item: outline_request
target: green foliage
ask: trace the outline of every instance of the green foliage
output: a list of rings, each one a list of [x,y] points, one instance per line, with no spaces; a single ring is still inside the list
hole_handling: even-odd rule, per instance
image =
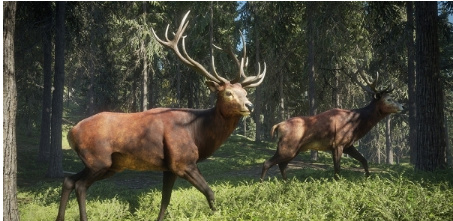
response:
[[[237,132],[251,138],[259,131],[261,135],[256,140],[269,140],[269,130],[275,123],[293,116],[308,114],[307,37],[307,9],[314,13],[315,43],[316,102],[319,112],[338,107],[348,109],[361,107],[370,101],[367,94],[348,77],[362,67],[372,77],[378,70],[384,87],[389,81],[394,84],[396,97],[403,102],[407,99],[407,51],[405,40],[410,37],[405,33],[406,15],[405,5],[400,2],[318,2],[311,7],[305,2],[68,2],[66,23],[67,43],[65,66],[66,73],[64,119],[75,123],[84,118],[103,111],[137,112],[143,109],[144,98],[143,83],[145,68],[148,74],[148,106],[208,108],[213,106],[213,97],[205,85],[203,77],[186,67],[170,52],[157,43],[151,33],[151,27],[163,39],[166,26],[170,24],[169,37],[178,26],[183,15],[190,9],[189,24],[186,31],[186,47],[189,55],[210,70],[212,42],[224,48],[231,46],[240,57],[243,45],[240,40],[239,30],[245,34],[249,64],[245,71],[247,75],[255,75],[258,61],[267,63],[267,74],[259,89],[251,89],[248,96],[260,112],[248,119],[246,128],[242,127]],[[44,24],[49,15],[39,4],[30,2],[18,2],[16,33],[16,66],[18,94],[18,127],[30,136],[40,128],[43,80],[43,53],[42,35]],[[439,21],[441,64],[445,95],[446,123],[451,135],[453,122],[451,114],[452,80],[452,25],[447,19],[451,12],[451,4],[441,3]],[[394,117],[392,128],[393,143],[401,157],[408,157],[408,140],[407,117],[403,114]],[[232,58],[218,50],[213,50],[218,72],[227,78],[233,78],[237,71]],[[373,145],[363,145],[371,159],[384,158],[384,151],[377,152],[385,147],[384,131],[381,127],[371,132],[374,138]],[[261,125],[254,124],[259,118]]]
[[[382,166],[371,164],[371,177],[365,178],[359,163],[349,158],[342,158],[341,178],[337,182],[333,178],[333,168],[330,154],[321,152],[319,162],[311,163],[309,153],[303,153],[293,161],[295,166],[305,162],[301,168],[289,167],[289,181],[283,181],[276,167],[269,170],[269,176],[262,183],[258,181],[262,162],[270,157],[275,150],[275,142],[265,142],[257,144],[245,137],[234,135],[211,157],[204,162],[199,163],[199,168],[215,193],[217,212],[211,212],[204,196],[186,181],[181,179],[177,180],[166,216],[166,220],[446,220],[453,216],[453,170],[448,170],[431,173],[414,172],[413,168],[407,164],[392,166]],[[88,190],[87,203],[88,217],[92,220],[152,220],[156,218],[160,208],[161,192],[161,175],[157,172],[138,172],[126,171],[111,178],[97,182]],[[21,220],[53,220],[57,214],[62,181],[45,179],[36,172],[41,166],[25,160],[33,157],[36,152],[29,142],[18,141],[19,157],[19,191],[18,195]],[[64,170],[75,172],[81,169],[81,163],[72,150],[64,150]],[[78,205],[72,193],[66,213],[67,220],[78,220]]]

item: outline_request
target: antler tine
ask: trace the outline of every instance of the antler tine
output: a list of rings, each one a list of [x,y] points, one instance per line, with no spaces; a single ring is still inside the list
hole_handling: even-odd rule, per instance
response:
[[[390,85],[388,87],[381,91],[381,93],[392,93],[394,89],[394,87],[393,83],[390,83]]]
[[[183,52],[186,57],[187,60],[191,63],[189,66],[200,72],[203,75],[210,80],[215,82],[218,83],[224,82],[224,83],[229,81],[224,78],[220,77],[215,70],[214,60],[214,56],[212,56],[213,72],[214,70],[215,76],[211,75],[202,65],[191,58],[188,54],[185,48],[185,37],[184,37],[182,42],[182,46]]]
[[[219,79],[224,82],[228,82],[228,80],[224,78],[219,75],[218,74],[215,67],[215,60],[213,54],[211,57],[212,67],[214,74],[217,79]]]
[[[181,23],[178,28],[176,33],[174,35],[174,40],[169,40],[168,36],[169,24],[167,27],[165,34],[166,42],[160,39],[155,32],[153,28],[152,29],[153,34],[157,41],[161,44],[173,50],[174,52],[181,61],[188,66],[204,76],[208,79],[217,83],[227,82],[227,80],[218,76],[219,75],[214,76],[209,73],[201,64],[191,58],[186,51],[185,46],[185,40],[186,36],[183,36],[183,34],[187,27],[189,22],[186,20],[190,12],[189,10],[182,19]],[[179,41],[182,37],[182,45],[184,57],[180,52],[178,46]]]
[[[223,49],[220,47],[213,44],[211,45],[215,46],[213,47],[217,49],[225,52],[233,58],[238,68],[240,68],[240,64],[238,60],[231,47],[230,45],[228,48],[228,50]],[[212,62],[215,75],[220,77],[215,70],[214,61],[214,56],[212,56]],[[240,77],[238,77],[234,79],[229,82],[233,84],[238,82]]]
[[[262,73],[260,73],[261,71],[260,65],[258,62],[258,74],[254,77],[248,77],[241,82],[242,87],[247,88],[257,87],[259,85],[263,82],[266,72],[267,68],[266,69],[266,64],[264,61],[264,69]]]
[[[362,69],[360,69],[359,68],[358,73],[365,82],[367,84],[366,86],[362,85],[361,86],[367,91],[374,94],[378,93],[376,86],[378,78],[378,73],[377,75],[373,82],[370,82],[366,76],[364,74]],[[357,82],[359,82],[358,80]]]
[[[259,62],[258,65],[258,72],[256,76],[251,76],[249,77],[245,75],[244,67],[248,66],[248,58],[246,55],[246,43],[245,38],[241,31],[240,30],[240,34],[243,45],[243,58],[242,56],[240,63],[239,61],[233,53],[233,56],[232,56],[235,60],[238,66],[239,70],[238,76],[233,80],[230,82],[235,83],[240,83],[244,88],[248,88],[255,87],[262,83],[263,82],[266,71],[266,63],[264,63],[264,70],[261,74],[261,68]]]

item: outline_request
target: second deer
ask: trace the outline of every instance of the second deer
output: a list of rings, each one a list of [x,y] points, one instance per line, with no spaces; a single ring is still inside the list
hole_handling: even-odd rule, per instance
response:
[[[367,133],[381,120],[392,113],[397,113],[403,110],[403,105],[394,100],[390,94],[393,90],[393,87],[388,87],[383,90],[377,90],[376,85],[378,78],[378,74],[373,82],[368,81],[364,75],[359,70],[359,73],[368,85],[360,84],[365,90],[373,94],[373,100],[365,107],[358,109],[351,110],[339,109],[332,109],[314,116],[304,116],[294,117],[273,126],[271,131],[271,135],[277,134],[278,138],[278,144],[277,149],[273,157],[263,163],[261,179],[262,182],[269,168],[277,164],[284,179],[287,179],[286,170],[289,162],[293,159],[301,152],[312,150],[328,151],[332,153],[334,168],[334,176],[337,180],[340,169],[340,160],[343,152],[362,163],[367,177],[369,174],[367,161],[362,155],[352,144],[361,138]]]

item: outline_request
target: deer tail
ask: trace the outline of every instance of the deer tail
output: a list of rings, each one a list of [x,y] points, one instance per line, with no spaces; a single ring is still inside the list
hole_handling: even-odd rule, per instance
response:
[[[72,129],[68,132],[67,137],[67,139],[69,144],[71,148],[71,149],[76,150],[76,142],[75,142],[73,133]]]
[[[278,130],[276,134],[275,131],[278,129],[279,125],[280,124],[277,124],[273,126],[271,130],[271,135],[272,139],[274,136],[274,132],[276,136],[277,135],[278,137]]]

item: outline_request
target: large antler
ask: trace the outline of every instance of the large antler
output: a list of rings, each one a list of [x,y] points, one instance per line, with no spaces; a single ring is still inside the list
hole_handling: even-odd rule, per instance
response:
[[[358,72],[361,77],[365,82],[367,84],[366,88],[368,88],[367,92],[368,91],[372,93],[377,95],[379,94],[390,93],[394,90],[393,85],[394,84],[390,84],[389,86],[382,90],[378,90],[377,88],[377,84],[379,76],[379,72],[376,72],[376,76],[374,80],[370,82],[363,72],[363,70],[359,70]],[[360,86],[365,87],[363,84]]]
[[[353,81],[363,89],[367,92],[371,94],[375,97],[379,97],[381,95],[385,93],[391,93],[394,89],[393,84],[391,84],[383,90],[379,90],[377,89],[377,85],[379,77],[379,73],[377,72],[376,71],[376,76],[373,81],[372,79],[371,82],[366,75],[365,76],[364,71],[362,67],[358,66],[358,68],[356,72],[351,75],[346,71],[343,70],[347,76],[349,76],[351,79]],[[365,85],[358,79],[358,75],[364,81],[366,85]]]
[[[234,60],[239,70],[238,76],[234,79],[229,82],[234,83],[240,83],[244,88],[248,88],[255,87],[261,84],[264,79],[266,72],[266,64],[264,61],[264,69],[262,73],[261,71],[261,67],[259,63],[258,64],[258,71],[256,76],[250,76],[250,77],[245,75],[244,66],[245,68],[248,64],[248,58],[246,55],[246,44],[245,39],[242,33],[243,32],[240,32],[243,48],[243,55],[240,62],[234,53],[231,47],[232,46],[228,47],[228,50],[223,50],[223,49],[219,47],[214,45],[217,49],[222,50],[229,54]]]
[[[367,85],[362,84],[356,77],[355,81],[356,83],[366,91],[374,95],[374,97],[379,97],[383,94],[386,93],[390,93],[394,90],[393,85],[394,84],[390,84],[389,86],[382,90],[378,90],[377,87],[378,77],[379,79],[379,74],[380,73],[376,72],[376,77],[371,81],[367,78],[363,72],[363,68],[359,68],[356,73],[356,76],[359,75],[363,80],[366,84]]]
[[[190,67],[204,76],[208,79],[217,83],[227,82],[227,80],[217,75],[214,76],[207,71],[201,64],[191,58],[187,53],[185,47],[185,37],[183,34],[188,24],[188,20],[186,23],[186,20],[190,12],[189,10],[183,18],[179,27],[177,31],[174,35],[174,39],[169,41],[168,35],[169,25],[167,25],[165,36],[166,42],[160,39],[155,32],[152,27],[152,31],[157,41],[163,45],[173,50],[179,59],[185,64]],[[184,56],[180,53],[178,45],[179,41],[182,36],[182,47]],[[214,60],[212,57],[212,61],[214,64]]]
[[[169,24],[167,27],[165,35],[166,41],[161,40],[157,35],[153,28],[152,31],[157,41],[163,45],[173,50],[177,56],[182,62],[196,71],[200,73],[208,79],[217,83],[224,83],[229,82],[228,80],[218,75],[218,74],[215,68],[214,56],[211,57],[211,60],[214,74],[209,73],[201,64],[191,58],[186,51],[185,46],[185,36],[183,34],[188,24],[187,18],[190,12],[189,10],[183,18],[179,27],[177,31],[174,35],[174,39],[169,41],[168,34]],[[244,37],[241,32],[241,35],[244,47],[243,53],[244,53],[240,63],[234,54],[231,47],[228,52],[234,59],[239,69],[239,73],[237,78],[231,81],[231,83],[240,83],[244,88],[249,87],[255,87],[262,83],[266,72],[266,65],[264,62],[264,70],[261,74],[261,69],[260,64],[257,76],[251,77],[247,77],[244,73],[244,63],[246,63],[246,50]],[[182,44],[183,54],[180,53],[178,45],[179,41],[182,36]]]

